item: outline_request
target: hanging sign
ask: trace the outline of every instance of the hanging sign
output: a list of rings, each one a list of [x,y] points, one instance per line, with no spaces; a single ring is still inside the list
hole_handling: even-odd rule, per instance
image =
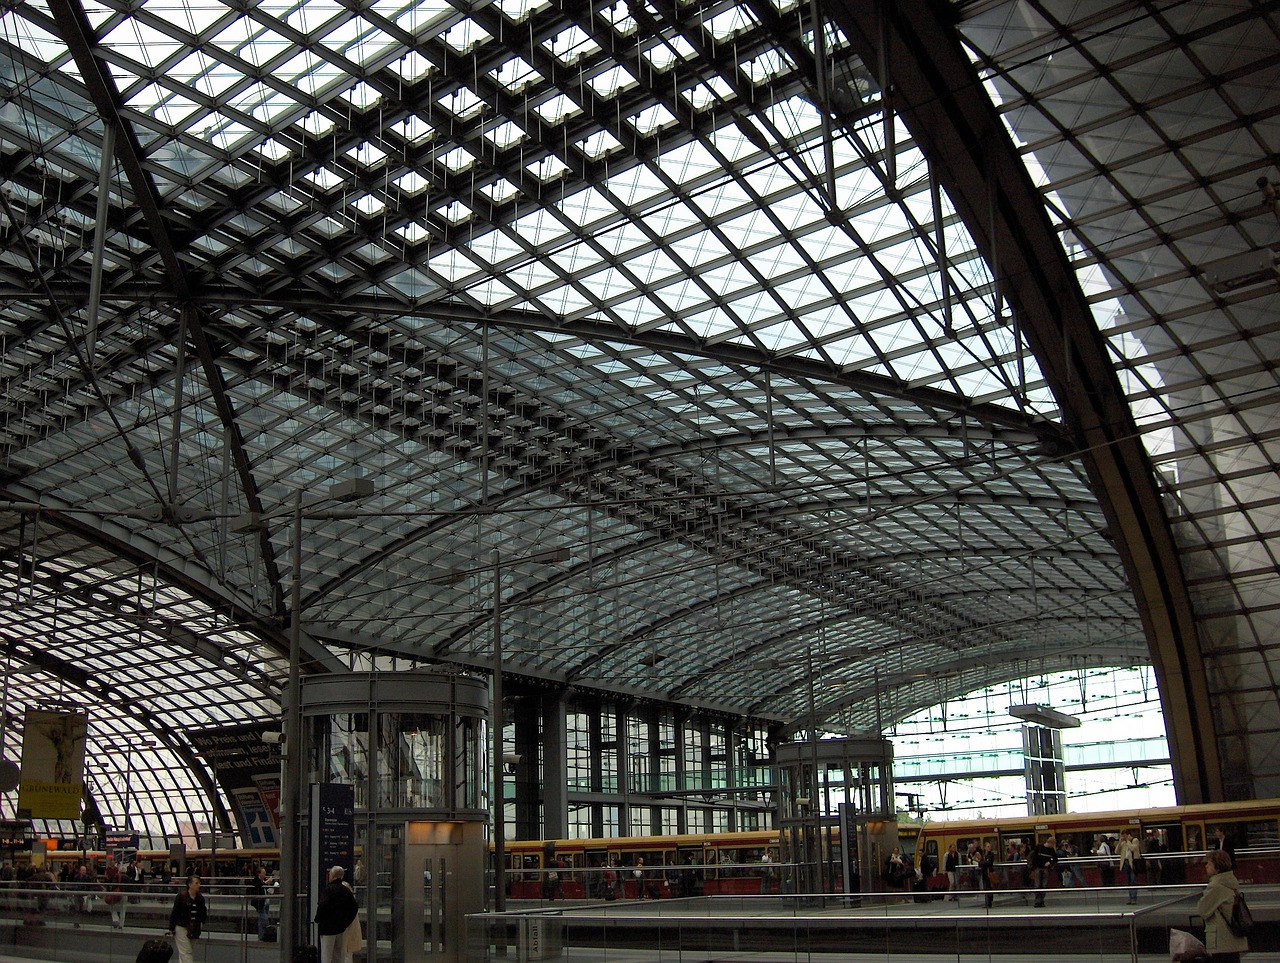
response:
[[[84,791],[84,762],[88,714],[28,709],[25,713],[18,806],[18,813],[25,818],[79,819]]]

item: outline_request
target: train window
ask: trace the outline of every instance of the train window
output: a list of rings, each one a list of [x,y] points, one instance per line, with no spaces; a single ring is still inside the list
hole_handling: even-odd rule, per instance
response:
[[[1261,820],[1254,822],[1214,822],[1212,829],[1206,828],[1209,849],[1217,849],[1217,830],[1221,829],[1228,839],[1228,843],[1238,849],[1246,849],[1250,846],[1275,846],[1280,840],[1276,834],[1276,820]]]
[[[1185,841],[1185,851],[1189,852],[1193,852],[1205,849],[1205,836],[1203,824],[1184,823]]]
[[[1176,823],[1168,824],[1145,824],[1142,848],[1143,852],[1162,853],[1174,853],[1183,851],[1183,827]]]

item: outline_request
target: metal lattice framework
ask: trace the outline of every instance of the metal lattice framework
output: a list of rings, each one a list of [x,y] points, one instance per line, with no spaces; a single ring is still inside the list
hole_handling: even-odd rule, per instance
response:
[[[159,737],[145,766],[195,769],[183,729],[274,715],[283,678],[294,499],[303,494],[302,603],[306,667],[490,664],[493,568],[501,562],[507,665],[534,679],[792,723],[807,717],[805,666],[819,665],[818,708],[832,726],[874,727],[952,694],[1025,673],[1153,660],[1159,674],[1182,798],[1280,793],[1277,679],[1277,290],[1280,22],[1269,4],[815,3],[438,2],[22,0],[0,12],[0,475],[9,754],[22,706],[60,698],[93,707],[114,730]],[[152,806],[178,822],[180,799],[208,791],[196,777]],[[124,804],[105,769],[95,787],[106,808]],[[374,486],[358,504],[334,499],[359,478]]]

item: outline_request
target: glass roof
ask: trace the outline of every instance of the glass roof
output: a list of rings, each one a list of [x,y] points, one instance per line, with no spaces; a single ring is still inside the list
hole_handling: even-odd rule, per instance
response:
[[[1149,661],[1148,641],[1114,534],[1062,410],[994,266],[908,125],[882,103],[880,67],[867,64],[843,18],[788,2],[599,5],[277,2],[31,0],[0,14],[0,475],[6,646],[28,677],[9,694],[8,713],[43,699],[137,707],[121,724],[172,736],[147,765],[180,761],[181,731],[278,713],[297,498],[302,506],[302,616],[307,670],[434,663],[488,669],[498,584],[508,670],[536,679],[791,723],[806,716],[806,664],[820,664],[819,709],[835,726],[876,727],[939,699],[1028,672]],[[1255,180],[1276,174],[1276,16],[1254,7],[1202,5],[1081,12],[1075,4],[960,3],[958,36],[1020,151],[1109,349],[1177,537],[1216,694],[1247,688],[1280,721],[1268,647],[1276,626],[1276,211]],[[1215,289],[1209,263],[1252,254],[1254,282]],[[350,505],[337,497],[358,478],[374,493]]]

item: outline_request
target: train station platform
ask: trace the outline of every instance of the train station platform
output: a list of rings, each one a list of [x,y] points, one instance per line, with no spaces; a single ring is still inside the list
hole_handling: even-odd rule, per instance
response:
[[[682,963],[834,963],[884,961],[1054,961],[1058,963],[1152,963],[1169,959],[1168,940],[1171,927],[1202,935],[1202,926],[1193,913],[1202,885],[1140,888],[1138,904],[1128,905],[1126,888],[1050,890],[1045,907],[1034,907],[1031,891],[996,891],[989,910],[981,893],[919,903],[900,894],[822,897],[724,897],[607,903],[554,903],[471,917],[468,937],[470,963],[553,960],[563,963],[656,963],[670,960]],[[1280,963],[1280,887],[1256,886],[1245,889],[1257,923],[1247,963]]]
[[[472,963],[806,963],[900,963],[904,961],[970,963],[1151,963],[1168,960],[1168,932],[1173,927],[1198,932],[1200,922],[1192,916],[1202,886],[1140,888],[1138,905],[1127,905],[1125,888],[1050,890],[1045,908],[1033,907],[1030,891],[996,891],[989,910],[981,894],[963,893],[956,900],[904,901],[901,894],[821,897],[740,896],[610,902],[570,901],[515,903],[506,913],[469,916],[464,959]],[[163,924],[144,903],[133,922],[114,930],[107,918],[51,914],[41,926],[0,914],[0,963],[133,963],[144,940],[160,935]],[[281,949],[235,927],[207,932],[196,945],[198,963],[278,963]],[[1257,924],[1246,963],[1280,963],[1280,886],[1256,885],[1245,888]],[[361,954],[355,963],[391,960],[391,946],[383,943],[374,955]],[[228,905],[225,916],[237,915]]]

